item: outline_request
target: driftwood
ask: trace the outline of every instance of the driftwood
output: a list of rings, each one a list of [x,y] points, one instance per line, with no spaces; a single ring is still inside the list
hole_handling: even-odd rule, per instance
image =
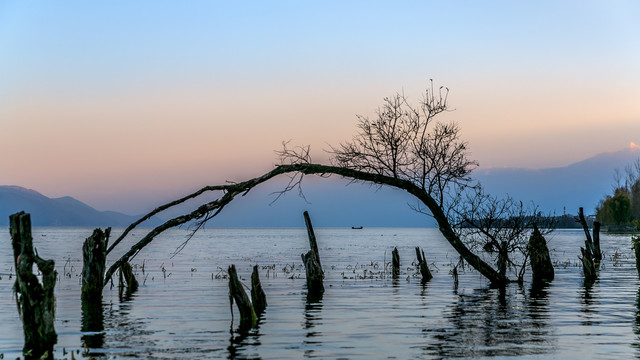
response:
[[[23,212],[19,212],[10,216],[10,230],[14,255],[14,261],[16,268],[16,276],[15,289],[19,314],[22,318],[25,341],[23,352],[25,359],[53,359],[53,348],[57,341],[57,335],[54,328],[55,312],[55,303],[54,290],[57,274],[54,268],[54,260],[45,260],[41,258],[34,252],[31,231],[30,215]],[[33,273],[33,266],[34,262],[42,275],[42,284],[40,284],[37,277]]]
[[[255,313],[259,315],[263,313],[267,306],[266,296],[263,290],[262,286],[260,282],[258,270],[258,265],[254,265],[252,274],[251,279],[251,298]]]
[[[534,230],[529,239],[528,245],[527,245],[530,257],[530,262],[532,270],[532,282],[538,284],[552,281],[554,278],[554,270],[545,238],[540,232],[538,228],[534,225]]]
[[[396,246],[393,250],[392,253],[392,275],[394,279],[399,277],[400,273],[400,261],[399,254]]]
[[[416,247],[416,252],[418,264],[422,278],[421,282],[423,285],[433,278],[433,277],[428,267],[425,255],[424,256],[424,251],[421,251],[419,247]],[[456,274],[457,276],[457,271]]]
[[[310,249],[306,254],[302,254],[302,261],[305,267],[306,272],[307,294],[307,298],[310,300],[321,298],[324,291],[323,279],[324,275],[320,261],[319,253],[316,239],[310,219],[307,211],[303,212],[308,234]]]
[[[106,268],[106,252],[111,228],[107,228],[104,232],[100,229],[95,229],[92,235],[86,239],[83,245],[83,259],[82,282],[82,293],[81,297],[83,301],[97,302],[101,304],[102,298],[102,292],[104,285],[104,275]]]
[[[231,308],[233,307],[234,299],[238,308],[240,316],[240,330],[246,330],[255,327],[257,324],[257,317],[254,308],[238,278],[237,272],[235,266],[233,264],[228,268],[229,280],[229,299]],[[233,310],[231,309],[232,315],[232,322],[233,320]]]

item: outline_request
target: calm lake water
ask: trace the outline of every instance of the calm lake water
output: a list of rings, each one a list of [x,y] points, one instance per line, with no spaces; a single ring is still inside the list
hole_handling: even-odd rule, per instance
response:
[[[83,333],[80,295],[81,245],[92,229],[35,228],[34,243],[41,257],[54,259],[60,279],[56,287],[57,307],[56,328],[58,335],[55,357],[70,359],[69,351],[79,351],[75,358],[92,356],[98,359],[129,358],[168,359],[241,358],[290,359],[310,358],[379,359],[502,358],[541,359],[619,359],[640,358],[639,283],[629,235],[602,235],[602,244],[605,255],[599,281],[585,289],[577,256],[584,237],[582,231],[558,230],[548,237],[556,272],[556,280],[545,289],[532,291],[530,284],[510,286],[503,291],[489,288],[487,281],[474,271],[461,272],[457,290],[449,271],[459,257],[436,229],[315,229],[326,277],[324,298],[319,302],[307,303],[304,275],[300,255],[308,249],[306,229],[207,229],[196,234],[183,251],[171,258],[171,254],[189,232],[185,229],[172,230],[156,239],[133,260],[141,289],[129,299],[120,301],[116,286],[103,292],[104,331]],[[251,265],[258,264],[269,305],[257,328],[242,336],[237,331],[239,317],[234,306],[235,320],[233,324],[228,300],[228,282],[224,277],[229,264],[235,264],[245,284],[250,284]],[[21,356],[23,337],[12,288],[14,282],[10,238],[6,228],[0,234],[0,349],[6,360]],[[421,286],[419,277],[414,276],[415,246],[423,247],[434,276],[426,286]],[[383,271],[395,245],[399,248],[403,275],[395,282]],[[135,239],[145,233],[137,229]],[[108,263],[117,258],[111,253]]]

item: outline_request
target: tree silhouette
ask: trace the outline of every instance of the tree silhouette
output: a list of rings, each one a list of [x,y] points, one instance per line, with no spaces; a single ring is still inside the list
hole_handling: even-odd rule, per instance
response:
[[[358,116],[358,133],[350,140],[330,149],[332,156],[330,164],[318,164],[311,161],[310,148],[306,146],[292,146],[283,142],[283,149],[277,152],[280,161],[274,169],[258,177],[241,182],[207,186],[193,193],[159,207],[128,227],[125,231],[109,248],[109,252],[122,241],[133,228],[158,213],[208,192],[217,192],[220,196],[214,200],[203,204],[194,211],[174,218],[153,229],[134,245],[108,269],[105,276],[108,280],[120,265],[132,258],[158,235],[167,229],[194,221],[196,230],[219,214],[236,196],[244,196],[253,188],[277,176],[289,176],[289,181],[280,194],[296,189],[300,190],[305,175],[338,176],[354,181],[393,187],[406,191],[416,197],[420,204],[414,208],[431,216],[437,221],[440,232],[465,261],[487,278],[494,285],[504,285],[510,281],[503,271],[497,271],[480,257],[472,252],[454,229],[451,222],[459,205],[462,192],[475,187],[469,174],[478,164],[468,158],[467,143],[460,139],[458,124],[438,121],[435,116],[449,110],[448,99],[449,89],[442,86],[435,89],[432,80],[416,107],[401,93],[385,99],[373,118]],[[186,245],[187,239],[178,249]]]

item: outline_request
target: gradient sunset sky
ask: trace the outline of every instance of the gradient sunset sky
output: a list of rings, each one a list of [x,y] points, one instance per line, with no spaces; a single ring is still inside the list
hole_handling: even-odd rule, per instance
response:
[[[604,1],[189,1],[181,2],[159,1],[2,1],[0,9],[0,184],[29,187],[51,197],[71,195],[101,210],[111,209],[133,213],[148,210],[153,196],[183,194],[202,185],[256,176],[270,169],[276,161],[274,153],[284,139],[313,146],[316,162],[327,161],[326,149],[355,134],[356,114],[371,115],[384,97],[399,91],[417,101],[430,80],[450,88],[450,104],[455,111],[442,115],[440,119],[458,121],[473,155],[483,167],[517,167],[540,168],[563,166],[603,152],[619,150],[640,141],[640,1]]]

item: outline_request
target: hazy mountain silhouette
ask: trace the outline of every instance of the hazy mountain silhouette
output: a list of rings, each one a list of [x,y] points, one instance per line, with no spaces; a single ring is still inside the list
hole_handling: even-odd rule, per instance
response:
[[[337,178],[323,179],[313,176],[306,176],[303,186],[306,199],[297,196],[295,190],[274,202],[277,193],[285,187],[287,179],[276,179],[254,189],[248,194],[233,201],[207,226],[214,227],[304,227],[302,212],[308,210],[316,227],[349,227],[354,226],[377,227],[432,227],[437,225],[432,218],[414,211],[409,205],[418,205],[415,198],[403,191],[357,183],[352,184],[347,180]],[[519,200],[536,202],[544,212],[553,211],[560,215],[564,212],[576,214],[578,207],[584,207],[587,214],[592,214],[599,200],[612,191],[614,168],[622,169],[640,157],[640,147],[632,146],[626,150],[600,154],[585,160],[563,167],[542,169],[494,168],[476,170],[473,174],[491,194],[502,195],[506,193]],[[35,191],[15,186],[0,186],[0,226],[7,226],[9,215],[22,210],[31,213],[34,226],[125,226],[140,218],[111,211],[99,211],[71,197],[49,198]],[[183,214],[196,208],[203,203],[193,201],[161,215],[165,219]],[[157,225],[162,220],[155,218],[149,225]],[[150,205],[149,211],[156,206]]]
[[[36,191],[16,186],[0,186],[0,226],[7,226],[9,222],[9,216],[21,210],[31,214],[32,226],[126,226],[138,219],[139,217],[126,215],[121,213],[110,211],[99,211],[71,197],[51,198],[45,196]],[[152,219],[149,225],[160,223],[159,219]]]
[[[478,169],[474,174],[488,192],[498,196],[506,193],[519,200],[528,201],[533,200],[539,205],[542,211],[554,211],[560,216],[566,208],[567,213],[576,214],[579,207],[584,207],[586,214],[592,214],[599,200],[612,192],[614,170],[618,168],[622,171],[628,165],[635,161],[640,155],[640,148],[632,143],[629,148],[617,152],[603,153],[579,162],[574,163],[564,167],[541,169],[500,168]]]

